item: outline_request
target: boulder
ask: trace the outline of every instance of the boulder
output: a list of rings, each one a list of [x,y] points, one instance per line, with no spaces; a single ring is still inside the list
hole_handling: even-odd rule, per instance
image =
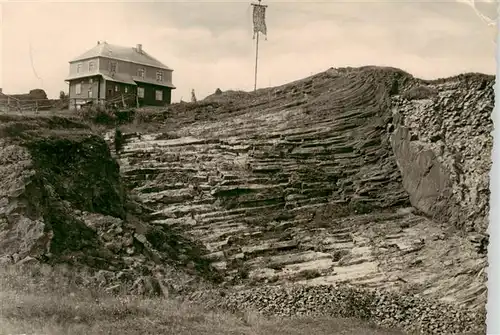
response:
[[[449,201],[451,194],[451,182],[447,171],[443,167],[432,150],[415,141],[411,141],[411,135],[408,128],[401,126],[396,128],[395,132],[391,135],[391,143],[398,166],[401,172],[403,186],[409,195],[411,204],[416,208],[427,215],[436,218],[443,218],[446,216],[450,206]]]

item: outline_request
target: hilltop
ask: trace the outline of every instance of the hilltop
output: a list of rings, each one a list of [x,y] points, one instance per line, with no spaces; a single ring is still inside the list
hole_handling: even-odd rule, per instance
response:
[[[122,124],[118,146],[113,130],[101,138],[77,116],[0,116],[1,175],[0,214],[4,221],[0,251],[5,263],[66,263],[89,272],[89,277],[110,291],[129,285],[125,291],[181,296],[185,299],[231,310],[252,308],[273,316],[303,315],[359,318],[394,328],[427,333],[483,331],[486,295],[486,265],[487,225],[494,77],[480,74],[468,74],[432,81],[421,80],[395,68],[365,67],[332,69],[286,85],[249,92],[221,92],[196,103],[181,103],[162,108],[136,109],[133,123]]]

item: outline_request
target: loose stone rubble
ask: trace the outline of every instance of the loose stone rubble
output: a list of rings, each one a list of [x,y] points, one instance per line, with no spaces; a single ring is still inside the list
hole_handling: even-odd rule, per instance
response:
[[[224,308],[234,311],[249,309],[257,310],[265,315],[282,316],[327,316],[346,318],[353,318],[369,320],[384,327],[400,329],[412,334],[416,333],[425,334],[463,334],[484,333],[484,327],[485,319],[483,314],[464,309],[445,303],[418,297],[418,296],[343,285],[294,286],[263,286],[224,293],[223,299],[219,297],[219,292],[215,293],[201,292],[191,295],[190,299],[192,303],[202,302],[205,304],[210,303],[219,308]]]

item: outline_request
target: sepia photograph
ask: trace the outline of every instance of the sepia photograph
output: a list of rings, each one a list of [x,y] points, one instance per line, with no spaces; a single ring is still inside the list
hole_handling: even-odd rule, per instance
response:
[[[493,156],[498,0],[426,0],[304,1],[255,0],[199,1],[1,1],[0,5],[0,335],[303,335],[500,334],[500,308],[494,309],[500,265],[492,261],[493,219],[500,214],[492,204]]]

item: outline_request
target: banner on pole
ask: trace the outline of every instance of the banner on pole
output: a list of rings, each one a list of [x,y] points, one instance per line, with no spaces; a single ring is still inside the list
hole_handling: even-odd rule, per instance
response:
[[[260,32],[266,36],[267,39],[267,28],[266,24],[265,19],[266,6],[260,5],[253,5],[253,19],[254,31],[253,38]]]

